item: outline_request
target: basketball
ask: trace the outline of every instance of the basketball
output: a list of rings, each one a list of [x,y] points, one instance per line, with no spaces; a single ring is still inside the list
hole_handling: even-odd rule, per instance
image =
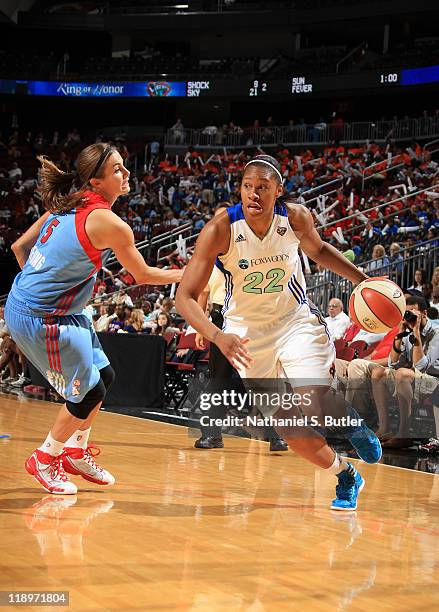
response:
[[[388,332],[401,321],[406,308],[406,303],[402,290],[397,284],[390,280],[385,278],[370,278],[360,283],[354,290],[351,295],[349,303],[349,314],[352,320],[356,323],[364,330],[370,332],[379,333]]]

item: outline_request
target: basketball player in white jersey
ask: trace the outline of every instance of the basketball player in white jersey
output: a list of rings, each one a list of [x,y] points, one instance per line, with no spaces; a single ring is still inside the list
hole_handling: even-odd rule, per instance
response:
[[[312,215],[304,206],[296,204],[281,204],[276,200],[281,196],[283,180],[277,160],[269,156],[261,155],[252,159],[244,169],[241,191],[242,202],[226,210],[228,215],[220,215],[207,224],[199,236],[195,251],[177,293],[176,306],[181,314],[202,336],[215,343],[244,379],[288,379],[296,392],[305,398],[300,407],[302,414],[309,416],[331,414],[332,407],[350,417],[359,417],[352,408],[347,409],[341,400],[336,401],[330,389],[334,369],[335,351],[320,313],[307,299],[304,277],[298,251],[299,245],[310,259],[357,284],[367,277],[333,247],[322,241],[315,228]],[[336,498],[331,505],[332,510],[356,510],[358,495],[365,483],[353,465],[347,462],[328,446],[325,439],[308,427],[296,430],[280,431],[292,450],[321,468],[326,469],[337,476]],[[223,331],[219,330],[206,316],[196,300],[209,279],[214,264],[224,273],[226,288]],[[381,458],[381,447],[377,438],[359,419],[347,432],[347,437],[361,458],[371,464]],[[286,416],[282,409],[275,417]]]
[[[209,361],[209,371],[210,383],[209,388],[211,392],[221,391],[221,388],[235,389],[245,393],[245,389],[236,371],[214,343],[210,346]],[[215,265],[207,285],[198,298],[198,303],[205,312],[210,297],[211,309],[210,315],[212,322],[221,330],[223,326],[223,310],[226,293],[224,275]],[[194,444],[195,448],[203,449],[224,448],[221,426],[214,421],[221,421],[227,414],[226,408],[220,405],[212,407],[208,414],[201,415],[207,420],[207,425],[203,424],[203,419],[200,420],[201,437]],[[270,451],[288,451],[288,446],[272,426],[267,425],[266,427],[259,427],[255,430],[258,436],[269,441],[270,445]],[[195,342],[199,350],[205,350],[202,336],[197,332]],[[215,215],[224,214],[228,204],[221,204],[215,211]]]

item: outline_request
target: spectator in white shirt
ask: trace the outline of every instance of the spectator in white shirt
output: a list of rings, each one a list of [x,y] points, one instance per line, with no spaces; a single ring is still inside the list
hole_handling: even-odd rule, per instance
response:
[[[115,295],[113,299],[115,304],[118,306],[124,305],[133,308],[134,306],[131,298],[126,292],[124,289],[120,289],[120,291]]]
[[[343,304],[341,300],[337,298],[333,298],[329,301],[328,308],[328,315],[325,319],[331,339],[336,340],[342,337],[347,329],[351,324],[350,318],[343,312]]]
[[[115,310],[117,306],[114,304],[107,305],[109,306],[103,305],[100,306],[100,313],[99,311],[100,316],[95,323],[95,330],[98,332],[107,332],[109,324],[112,320],[116,318]]]
[[[18,167],[18,163],[13,161],[12,168],[8,173],[9,175],[9,179],[14,183],[22,178],[22,170]]]

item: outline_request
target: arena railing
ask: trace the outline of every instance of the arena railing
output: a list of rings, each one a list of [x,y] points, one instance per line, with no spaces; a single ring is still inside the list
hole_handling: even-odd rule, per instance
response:
[[[222,150],[223,147],[234,148],[238,147],[275,146],[280,143],[287,145],[314,145],[319,144],[326,145],[333,141],[349,144],[371,141],[383,143],[389,140],[400,141],[439,136],[439,116],[397,120],[360,122],[347,123],[340,125],[327,125],[323,128],[319,128],[312,124],[304,124],[289,126],[269,126],[243,129],[236,126],[231,133],[224,133],[221,128],[212,127],[201,129],[191,129],[187,128],[175,131],[169,128],[165,135],[165,143],[166,147],[190,146]]]
[[[431,278],[434,268],[439,265],[439,247],[430,246],[437,240],[433,239],[405,249],[401,249],[399,253],[403,256],[403,261],[391,262],[380,269],[374,270],[373,276],[385,275],[402,287],[407,288],[412,285],[416,268],[426,270],[427,278]],[[351,282],[328,270],[322,272],[306,275],[307,281],[307,294],[310,300],[325,314],[329,300],[334,297],[341,298],[346,311],[353,286]],[[375,260],[370,260],[360,264],[359,267],[368,273],[369,265]]]
[[[158,235],[150,239],[143,240],[136,243],[136,247],[142,254],[145,250],[149,251],[143,256],[148,257],[154,249],[164,245],[170,245],[175,243],[174,236],[180,236],[184,237],[185,234],[192,234],[193,224],[189,222],[185,224],[174,228],[173,229]],[[106,267],[110,268],[118,263],[114,254],[112,254],[107,261]]]
[[[317,229],[325,229],[339,224],[344,221],[356,219],[360,215],[366,215],[370,212],[379,210],[385,206],[389,206],[403,200],[407,199],[408,197],[413,198],[423,193],[427,193],[427,195],[432,196],[436,194],[435,190],[439,188],[439,184],[416,190],[392,200],[386,201],[368,208],[360,210],[344,217],[318,226]]]
[[[429,155],[433,155],[435,153],[439,151],[439,138],[438,138],[434,140],[426,143],[423,148],[424,154],[424,156],[427,152]]]

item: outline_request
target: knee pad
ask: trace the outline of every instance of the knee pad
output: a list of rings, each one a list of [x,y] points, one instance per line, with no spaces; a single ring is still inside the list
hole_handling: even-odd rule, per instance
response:
[[[115,379],[115,372],[111,365],[109,365],[104,368],[100,370],[100,373],[101,379],[105,387],[105,388],[107,392],[109,388],[113,383]]]
[[[66,406],[69,412],[75,417],[79,419],[86,420],[89,415],[99,402],[100,402],[105,398],[106,388],[101,378],[96,386],[89,390],[82,400],[78,403],[74,403],[68,400],[66,402]]]

